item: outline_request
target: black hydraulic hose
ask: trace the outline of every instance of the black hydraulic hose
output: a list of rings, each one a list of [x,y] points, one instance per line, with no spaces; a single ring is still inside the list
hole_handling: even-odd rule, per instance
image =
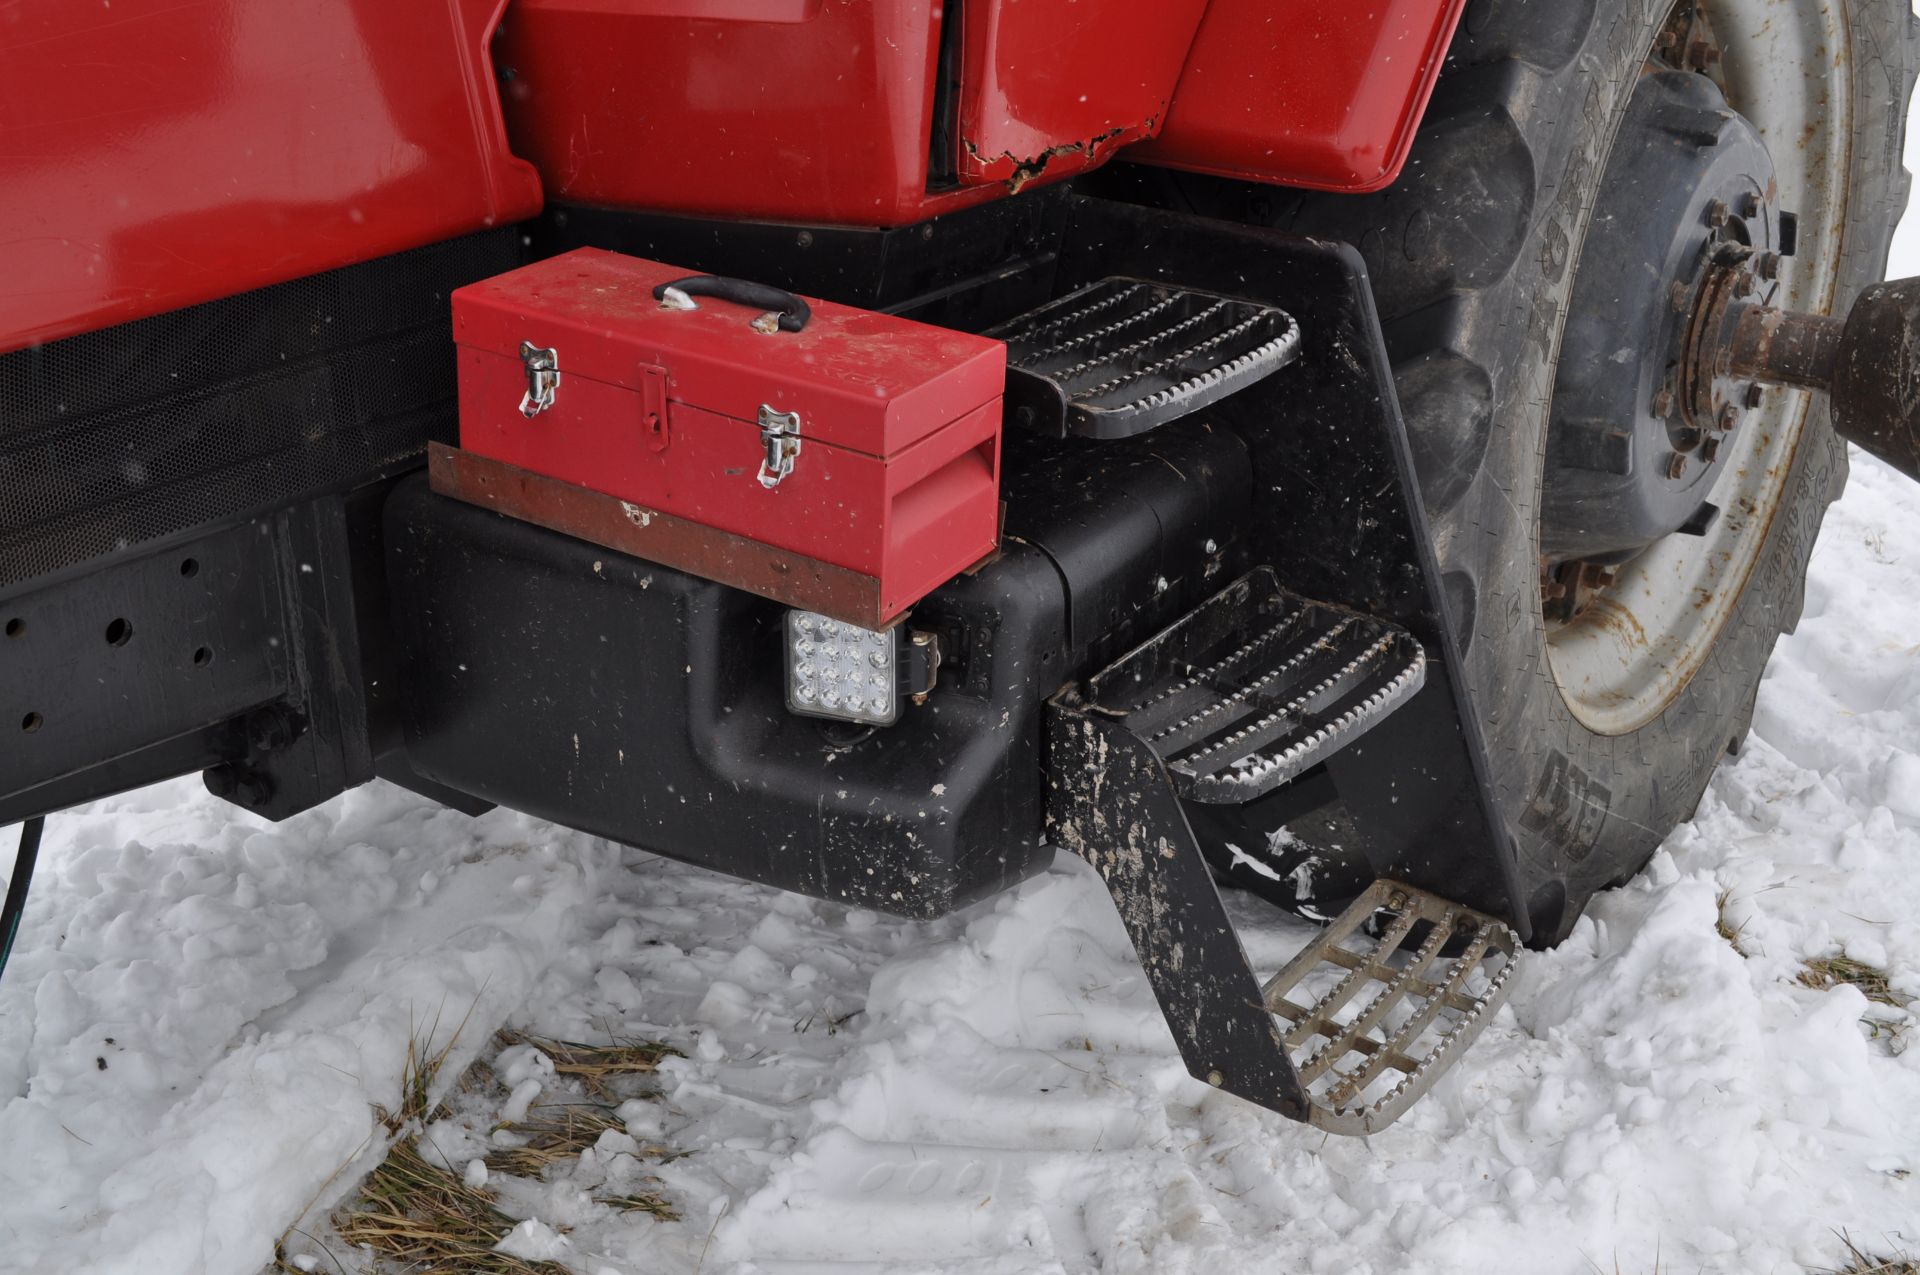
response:
[[[44,817],[34,817],[23,822],[14,869],[10,878],[4,902],[0,907],[0,976],[3,976],[21,920],[44,826]]]

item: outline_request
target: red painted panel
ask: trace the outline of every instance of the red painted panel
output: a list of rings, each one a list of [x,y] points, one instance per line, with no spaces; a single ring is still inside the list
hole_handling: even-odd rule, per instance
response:
[[[1371,0],[1365,5],[1308,0],[1211,0],[1159,138],[1129,149],[1127,158],[1244,179],[1351,192],[1376,190],[1393,182],[1405,159],[1465,0]]]
[[[1162,114],[1204,0],[965,0],[961,109],[981,160],[955,155],[964,185],[928,190],[943,5],[921,0],[515,0],[501,39],[507,118],[516,148],[537,164],[551,196],[584,203],[720,216],[860,225],[900,225],[996,197],[1033,180],[1053,180],[1102,161],[1124,142],[1145,135]],[[1044,178],[1025,172],[1049,152]]]
[[[733,0],[515,0],[500,45],[507,119],[516,147],[537,165],[552,197],[603,205],[743,217],[879,225],[913,222],[937,209],[982,201],[992,193],[960,191],[929,199],[926,188],[939,24],[937,6],[896,0],[790,0],[762,5]]]
[[[52,339],[293,278],[531,215],[541,203],[537,176],[508,152],[488,56],[488,38],[506,0],[161,0],[16,0],[0,7],[0,326],[0,351]]]
[[[1159,0],[1148,6],[1133,0],[971,0],[957,9],[963,29],[958,174],[965,183],[1025,182],[1043,170],[1054,176],[1094,167],[1121,146],[1154,135],[1163,119],[1208,0]]]

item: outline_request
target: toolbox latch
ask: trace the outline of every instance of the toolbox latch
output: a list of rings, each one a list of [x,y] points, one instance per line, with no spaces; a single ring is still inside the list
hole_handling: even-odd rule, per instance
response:
[[[763,403],[759,408],[758,423],[765,454],[758,476],[761,486],[771,489],[792,473],[801,450],[801,418],[797,412],[780,412]]]
[[[523,416],[532,418],[553,406],[560,378],[556,349],[535,347],[531,342],[523,341],[520,354],[527,380],[527,388],[518,408]]]
[[[665,451],[670,443],[669,420],[668,375],[665,367],[642,364],[641,369],[641,408],[643,433],[647,446],[655,452]]]

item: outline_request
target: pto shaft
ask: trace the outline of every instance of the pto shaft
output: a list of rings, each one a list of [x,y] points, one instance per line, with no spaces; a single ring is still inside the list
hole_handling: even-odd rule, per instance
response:
[[[1720,329],[1725,344],[1713,362],[1736,377],[1826,391],[1836,432],[1916,480],[1920,480],[1920,277],[1879,283],[1863,291],[1845,318],[1792,312],[1754,304],[1736,304]]]

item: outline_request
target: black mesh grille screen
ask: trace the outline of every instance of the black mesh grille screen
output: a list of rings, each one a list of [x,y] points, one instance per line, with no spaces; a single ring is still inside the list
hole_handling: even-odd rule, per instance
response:
[[[455,420],[455,363],[447,298],[452,288],[518,265],[518,235],[510,228],[441,243],[0,357],[0,589],[139,543],[259,510],[317,490],[346,485],[418,455],[430,438],[452,440]]]

